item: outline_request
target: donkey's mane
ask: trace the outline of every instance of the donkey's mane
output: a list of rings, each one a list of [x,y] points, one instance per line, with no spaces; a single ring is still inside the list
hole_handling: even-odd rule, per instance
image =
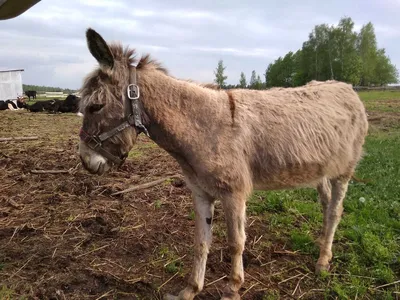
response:
[[[139,59],[136,58],[136,50],[132,48],[127,47],[123,47],[122,43],[113,42],[108,45],[113,55],[115,60],[121,62],[126,64],[124,65],[136,65],[136,69],[144,69],[153,68],[164,73],[168,75],[167,69],[163,67],[161,63],[151,58],[150,54],[146,54]]]

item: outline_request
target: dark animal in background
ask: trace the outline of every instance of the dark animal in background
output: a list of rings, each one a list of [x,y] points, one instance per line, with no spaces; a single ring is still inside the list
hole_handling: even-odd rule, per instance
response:
[[[39,101],[34,104],[27,107],[29,111],[34,112],[41,112],[46,111],[52,113],[58,113],[56,112],[65,113],[74,113],[78,112],[79,108],[79,104],[80,98],[74,95],[68,95],[66,99],[65,100],[61,100],[55,99],[44,101]]]
[[[67,96],[67,97],[61,104],[58,109],[59,112],[63,113],[67,113],[69,112],[74,113],[78,112],[79,108],[79,104],[80,98],[74,95],[71,94]]]
[[[18,96],[16,104],[13,100],[0,101],[0,110],[5,110],[10,109],[14,110],[24,108],[28,107],[27,106],[24,99],[21,97],[19,97]]]
[[[31,90],[27,90],[29,91],[25,91],[25,95],[27,96],[29,100],[27,101],[30,101],[32,96],[33,99],[36,99],[37,93],[38,92]]]
[[[6,101],[0,101],[0,110],[4,110],[8,109],[8,103],[7,105]]]
[[[37,102],[31,105],[27,105],[27,109],[32,112],[41,112],[45,111],[52,112],[57,112],[60,105],[60,101],[62,100],[53,99],[52,100],[40,101]]]
[[[23,96],[19,97],[17,99],[17,105],[19,109],[23,108],[27,108],[27,105],[25,100]]]
[[[13,109],[11,108],[15,109],[18,109],[18,106],[15,104],[16,103],[10,100],[6,100],[8,101],[5,101],[7,105],[11,105],[12,106],[8,108]]]

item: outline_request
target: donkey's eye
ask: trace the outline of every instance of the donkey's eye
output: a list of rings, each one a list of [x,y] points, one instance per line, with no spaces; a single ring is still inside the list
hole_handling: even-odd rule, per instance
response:
[[[106,105],[103,104],[92,104],[94,105],[90,105],[88,108],[89,113],[93,113],[98,112]]]

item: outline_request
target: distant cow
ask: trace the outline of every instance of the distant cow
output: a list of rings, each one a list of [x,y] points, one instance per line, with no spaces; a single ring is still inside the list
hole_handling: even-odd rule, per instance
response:
[[[8,109],[8,103],[5,102],[7,101],[0,101],[0,110],[4,110]]]
[[[36,99],[37,92],[32,90],[27,90],[29,91],[25,91],[25,95],[30,99],[27,101],[30,101],[32,96],[33,99]]]
[[[80,98],[74,95],[71,94],[67,96],[67,97],[61,104],[58,109],[59,112],[65,113],[70,112],[74,113],[78,112],[79,108],[79,104]]]
[[[16,102],[15,102],[12,100],[0,101],[0,110],[8,110],[6,109],[15,110],[24,108],[28,107],[27,106],[23,97],[18,97]]]
[[[71,112],[74,113],[78,112],[79,108],[79,104],[80,98],[74,95],[68,95],[66,99],[65,100],[61,100],[55,99],[44,101],[39,101],[32,105],[29,105],[28,108],[31,112],[41,112],[45,111],[53,113],[57,113],[58,112],[63,113],[67,113]]]
[[[34,112],[41,112],[46,111],[55,113],[56,112],[57,112],[62,101],[61,100],[53,99],[52,100],[40,101],[37,102],[31,105],[28,105],[27,108],[29,111]]]

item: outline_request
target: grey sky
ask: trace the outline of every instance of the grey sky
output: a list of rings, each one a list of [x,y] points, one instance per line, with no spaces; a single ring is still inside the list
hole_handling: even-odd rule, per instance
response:
[[[227,69],[228,83],[237,84],[242,70],[249,80],[252,69],[262,76],[270,62],[289,51],[299,50],[315,25],[324,23],[336,25],[341,17],[348,16],[355,22],[357,31],[364,24],[370,21],[374,24],[379,47],[385,48],[393,63],[400,67],[400,19],[397,14],[400,9],[400,0],[360,1],[356,0],[318,1],[307,0],[299,1],[268,1],[262,0],[250,1],[226,0],[222,1],[212,0],[154,0],[140,1],[118,0],[54,0],[40,2],[28,11],[15,19],[0,21],[0,69],[17,68],[24,68],[23,83],[30,84],[56,86],[67,88],[79,88],[83,78],[97,64],[86,49],[85,31],[88,26],[98,31],[107,41],[119,41],[137,49],[139,54],[150,53],[152,57],[162,62],[172,75],[179,78],[196,80],[202,82],[212,82],[214,78],[213,72],[219,59],[223,59]]]

